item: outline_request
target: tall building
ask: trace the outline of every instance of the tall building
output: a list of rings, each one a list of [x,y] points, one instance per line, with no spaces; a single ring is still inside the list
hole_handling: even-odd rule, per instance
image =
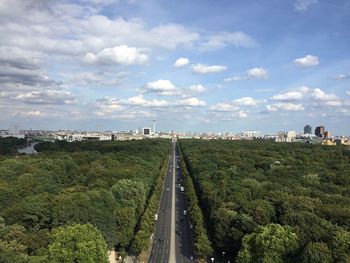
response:
[[[304,134],[312,134],[312,127],[310,125],[306,125],[304,128]]]
[[[322,138],[324,137],[325,130],[324,126],[317,126],[315,130],[315,135]]]
[[[325,131],[324,136],[325,139],[330,139],[331,135],[330,131]]]

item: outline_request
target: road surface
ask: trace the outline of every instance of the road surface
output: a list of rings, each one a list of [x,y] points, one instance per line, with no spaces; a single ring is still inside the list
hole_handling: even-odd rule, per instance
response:
[[[164,183],[164,188],[162,193],[157,222],[152,244],[151,252],[148,261],[150,263],[164,263],[191,262],[191,256],[194,256],[193,247],[192,234],[188,217],[184,215],[184,210],[186,210],[186,199],[185,194],[181,192],[180,185],[182,185],[182,174],[180,170],[179,157],[176,148],[176,141],[173,139],[172,146],[172,154],[168,164],[166,177]]]

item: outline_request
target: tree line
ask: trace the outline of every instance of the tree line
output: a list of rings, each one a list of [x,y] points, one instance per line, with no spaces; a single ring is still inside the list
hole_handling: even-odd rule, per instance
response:
[[[204,216],[214,250],[215,258],[220,261],[251,262],[350,262],[350,149],[345,147],[332,147],[317,145],[295,144],[252,141],[217,141],[181,140],[181,145],[188,170],[189,170]]]
[[[170,144],[168,140],[143,140],[124,142],[78,142],[70,144],[66,142],[44,143],[39,144],[35,147],[39,154],[28,156],[23,155],[15,157],[1,156],[0,162],[0,262],[71,262],[70,258],[75,258],[75,262],[92,262],[83,260],[84,256],[93,254],[100,255],[100,259],[94,262],[105,262],[106,256],[106,249],[115,249],[119,251],[125,251],[131,244],[137,228],[141,229],[150,221],[140,219],[145,213],[145,207],[155,203],[153,195],[159,183],[160,171],[170,151]],[[82,233],[77,240],[73,238],[77,233]],[[65,239],[67,246],[60,246]],[[80,252],[74,252],[79,245]],[[67,257],[65,261],[57,256]]]

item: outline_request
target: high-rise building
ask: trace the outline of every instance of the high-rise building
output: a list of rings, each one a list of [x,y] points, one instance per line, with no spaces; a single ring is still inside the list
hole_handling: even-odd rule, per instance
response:
[[[315,130],[315,135],[322,138],[324,137],[325,130],[324,126],[317,126]]]
[[[310,125],[306,125],[304,128],[304,134],[312,134],[312,127]]]
[[[330,139],[331,135],[330,131],[325,131],[324,136],[325,139]]]

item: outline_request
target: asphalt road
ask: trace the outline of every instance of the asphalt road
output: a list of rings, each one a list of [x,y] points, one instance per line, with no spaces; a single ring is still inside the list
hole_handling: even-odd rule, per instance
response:
[[[184,210],[187,210],[186,205],[187,204],[185,194],[181,192],[179,184],[182,185],[182,174],[180,170],[179,159],[177,152],[175,150],[176,146],[176,142],[172,142],[172,155],[169,161],[162,194],[154,236],[153,235],[152,247],[148,262],[153,263],[191,262],[191,258],[194,254],[192,237],[192,233],[190,227],[190,223],[188,219],[188,215],[184,215]]]

